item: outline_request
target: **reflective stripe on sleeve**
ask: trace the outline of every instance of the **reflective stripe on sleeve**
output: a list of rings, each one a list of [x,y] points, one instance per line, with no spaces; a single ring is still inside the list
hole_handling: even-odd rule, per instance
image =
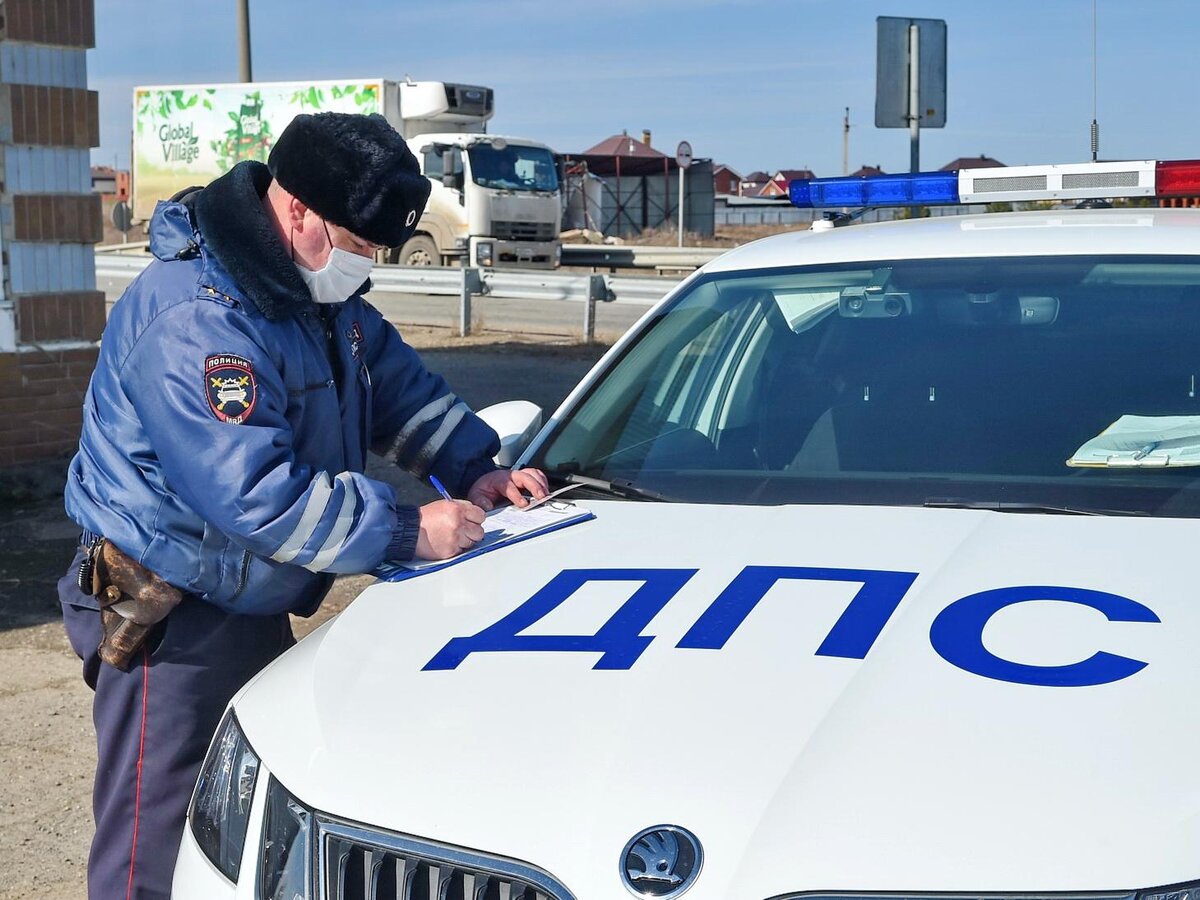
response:
[[[352,482],[352,477],[348,472],[337,475],[336,481],[340,482],[344,489],[344,495],[339,513],[332,529],[324,544],[313,559],[303,567],[315,572],[324,570],[331,564],[343,547],[352,525],[358,504],[358,494]]]
[[[282,563],[289,563],[299,554],[320,523],[333,492],[332,484],[327,473],[321,472],[314,481],[307,503],[300,519],[292,533],[270,559]]]
[[[457,400],[455,394],[449,393],[442,397],[427,404],[409,419],[407,423],[401,428],[385,456],[398,464],[401,464],[401,457],[414,435],[421,427],[450,409]]]
[[[469,407],[465,402],[459,401],[446,414],[439,427],[420,450],[409,468],[412,473],[418,477],[423,477],[427,474],[438,454],[454,430],[469,411]]]

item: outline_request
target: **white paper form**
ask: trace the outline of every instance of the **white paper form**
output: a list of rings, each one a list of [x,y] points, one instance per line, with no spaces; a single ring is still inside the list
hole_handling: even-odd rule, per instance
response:
[[[488,512],[485,518],[483,539],[460,554],[447,560],[430,560],[416,557],[399,565],[410,571],[417,571],[461,560],[523,537],[551,530],[574,521],[592,517],[592,512],[564,501],[553,501],[528,510],[513,506],[504,506]]]
[[[1098,435],[1084,443],[1065,463],[1070,467],[1122,467],[1139,468],[1200,466],[1200,416],[1146,416],[1124,415]]]

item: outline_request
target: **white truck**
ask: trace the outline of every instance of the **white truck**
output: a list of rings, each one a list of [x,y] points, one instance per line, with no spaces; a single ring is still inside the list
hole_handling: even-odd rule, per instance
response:
[[[434,81],[391,81],[376,78],[339,81],[217,84],[137,87],[134,92],[133,203],[134,220],[148,221],[156,203],[191,185],[204,185],[244,159],[266,160],[276,138],[296,114],[327,111],[382,114],[405,137],[432,184],[431,196],[417,233],[403,247],[390,249],[384,261],[412,265],[439,265],[460,262],[465,255],[472,265],[553,268],[559,264],[561,204],[556,164],[551,149],[542,143],[485,133],[495,105],[491,88]]]

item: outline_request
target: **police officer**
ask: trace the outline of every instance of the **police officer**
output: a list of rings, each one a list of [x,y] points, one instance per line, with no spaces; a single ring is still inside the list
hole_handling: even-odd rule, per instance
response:
[[[94,792],[96,831],[89,860],[89,897],[95,899],[168,897],[188,800],[209,741],[229,698],[254,674],[294,642],[287,614],[309,615],[317,608],[337,573],[367,573],[386,560],[449,557],[482,538],[483,511],[506,499],[523,506],[522,491],[544,497],[547,483],[541,472],[498,470],[491,460],[500,447],[496,434],[427,369],[390,324],[362,298],[375,250],[403,244],[416,228],[431,188],[403,140],[382,117],[324,113],[298,116],[280,136],[266,164],[244,161],[210,184],[159,205],[149,226],[152,261],[112,310],[85,403],[80,448],[70,467],[65,506],[90,548],[103,538],[183,594],[182,602],[152,630],[126,672],[101,662],[96,652],[102,636],[98,600],[79,589],[73,571],[59,583],[66,627],[92,689],[99,755]],[[433,474],[462,500],[442,500],[417,508],[399,504],[391,486],[363,475],[368,448],[421,476]]]

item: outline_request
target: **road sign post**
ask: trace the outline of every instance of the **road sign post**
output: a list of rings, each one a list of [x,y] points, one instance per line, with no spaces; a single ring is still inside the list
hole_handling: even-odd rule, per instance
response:
[[[690,143],[682,140],[677,147],[676,158],[679,169],[678,214],[678,246],[683,247],[685,198],[685,174],[687,169],[691,164],[693,157],[692,149]]]
[[[914,22],[908,26],[909,59],[908,86],[909,91],[908,106],[908,116],[910,132],[910,173],[920,172],[920,153],[919,149],[920,135],[920,51],[919,28]]]
[[[910,133],[910,171],[916,173],[920,168],[919,140],[921,128],[943,128],[946,120],[947,66],[947,28],[945,20],[890,17],[877,17],[877,72],[875,126],[881,128],[907,128]]]

